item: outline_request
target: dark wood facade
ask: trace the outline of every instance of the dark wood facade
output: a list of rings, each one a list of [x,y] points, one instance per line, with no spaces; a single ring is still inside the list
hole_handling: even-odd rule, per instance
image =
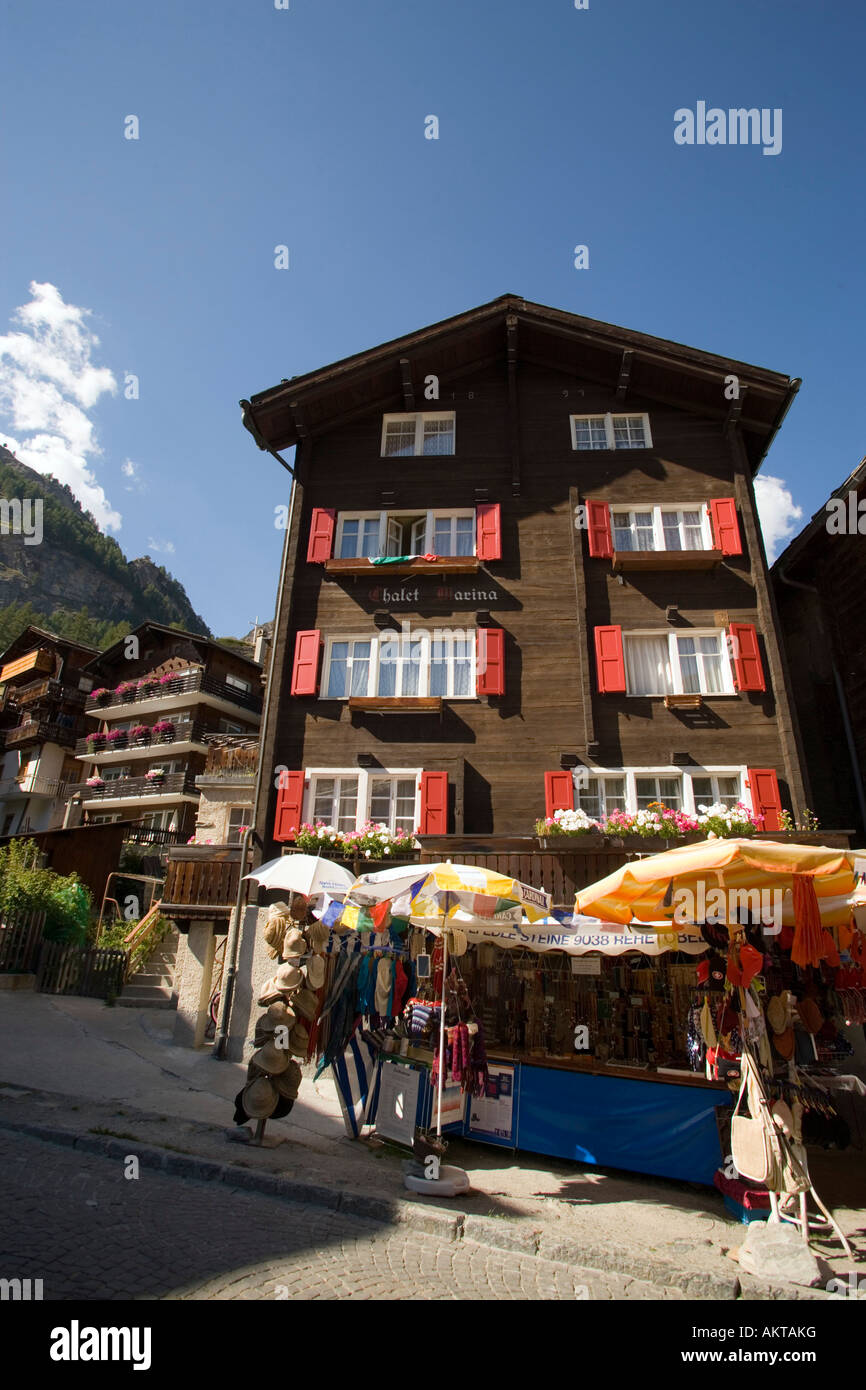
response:
[[[297,443],[296,478],[279,596],[257,828],[272,853],[277,769],[409,769],[446,771],[448,778],[448,834],[526,835],[545,810],[545,772],[563,767],[650,769],[757,768],[775,772],[783,804],[800,812],[806,797],[751,480],[798,386],[783,376],[505,296],[480,309],[263,393],[245,404],[245,422],[260,446],[275,450]],[[407,619],[412,630],[500,628],[504,631],[505,693],[472,699],[443,699],[441,708],[377,714],[336,699],[291,694],[296,633],[375,635],[388,616],[395,630]],[[306,559],[314,511],[470,509],[492,503],[501,507],[501,556],[468,573],[410,572],[354,574]],[[594,629],[687,633],[741,623],[755,629],[766,690],[705,697],[699,709],[667,708],[662,698],[600,692]],[[741,554],[702,556],[703,568],[625,569],[590,553],[589,532],[576,526],[576,510],[590,500],[622,507],[708,504],[715,499],[735,499]],[[456,414],[456,452],[449,456],[381,458],[382,413],[437,410]],[[574,450],[570,415],[647,414],[651,448]],[[739,377],[740,399],[725,399],[725,378]],[[425,379],[439,377],[439,400],[424,399]]]
[[[783,637],[792,673],[791,693],[800,724],[813,801],[810,806],[823,824],[855,827],[858,845],[866,838],[866,628],[863,621],[863,601],[866,590],[866,463],[865,459],[773,564],[772,572]]]

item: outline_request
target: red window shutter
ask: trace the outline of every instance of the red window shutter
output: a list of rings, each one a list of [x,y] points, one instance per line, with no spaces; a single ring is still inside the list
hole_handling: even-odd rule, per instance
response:
[[[419,833],[429,835],[447,835],[448,815],[448,780],[447,773],[443,771],[424,771],[421,775],[421,804]]]
[[[613,552],[612,536],[609,504],[603,502],[587,500],[585,504],[587,508],[588,522],[589,553],[591,557],[610,558]]]
[[[481,628],[476,633],[476,687],[478,695],[499,696],[505,694],[505,657],[504,630],[500,628]]]
[[[736,688],[740,691],[766,691],[766,686],[756,628],[751,624],[732,623],[729,630],[731,641]]]
[[[624,693],[626,689],[625,663],[621,626],[599,626],[594,628],[598,686],[599,693]]]
[[[318,694],[318,671],[321,646],[321,635],[319,630],[307,630],[297,632],[296,638],[291,689],[291,696],[306,696]]]
[[[274,828],[274,840],[282,842],[294,840],[302,821],[302,813],[305,779],[303,771],[285,771],[280,774],[278,787]]]
[[[710,509],[715,548],[721,551],[723,555],[742,555],[742,546],[735,499],[731,498],[710,500]]]
[[[567,770],[545,772],[545,813],[548,818],[552,818],[556,810],[574,810],[573,781],[572,773]]]
[[[499,503],[481,503],[476,506],[477,558],[488,561],[501,559],[501,508]]]
[[[750,790],[752,808],[755,815],[763,817],[762,829],[769,832],[781,830],[781,814],[782,808],[777,776],[773,769],[751,769],[747,770],[747,784]]]
[[[307,555],[307,563],[323,563],[332,557],[336,513],[335,509],[321,508],[313,508]]]

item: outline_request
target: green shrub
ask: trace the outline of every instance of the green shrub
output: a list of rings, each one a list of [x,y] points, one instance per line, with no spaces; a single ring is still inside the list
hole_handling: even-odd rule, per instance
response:
[[[40,852],[35,840],[14,839],[0,849],[0,914],[42,911],[46,913],[44,934],[45,940],[73,944],[83,944],[87,936],[92,910],[91,893],[74,872],[66,877],[39,865]]]

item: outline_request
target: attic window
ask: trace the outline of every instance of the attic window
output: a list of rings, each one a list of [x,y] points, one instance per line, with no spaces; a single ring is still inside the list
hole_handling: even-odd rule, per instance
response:
[[[597,415],[571,415],[572,448],[579,451],[648,448],[652,447],[648,414],[614,414],[609,413]]]
[[[422,412],[413,414],[384,414],[381,453],[383,457],[428,456],[454,455],[455,451],[455,412]]]

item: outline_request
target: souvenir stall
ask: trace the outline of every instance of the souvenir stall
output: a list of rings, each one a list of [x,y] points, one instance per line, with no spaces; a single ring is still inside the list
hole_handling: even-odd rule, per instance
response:
[[[689,846],[628,865],[579,895],[576,902],[610,921],[665,918],[672,926],[688,907],[701,918],[700,931],[709,949],[698,964],[688,1022],[688,1049],[692,1066],[737,1091],[730,1130],[723,1130],[723,1153],[734,1156],[712,1178],[741,1219],[773,1213],[798,1223],[805,1240],[811,1231],[828,1226],[846,1243],[808,1178],[807,1146],[863,1147],[863,1132],[853,1132],[841,1113],[840,1097],[866,1093],[861,1075],[864,1059],[862,1024],[866,1018],[866,940],[863,936],[866,859],[858,852],[731,839]],[[809,1195],[822,1215],[811,1219],[805,1210]]]

